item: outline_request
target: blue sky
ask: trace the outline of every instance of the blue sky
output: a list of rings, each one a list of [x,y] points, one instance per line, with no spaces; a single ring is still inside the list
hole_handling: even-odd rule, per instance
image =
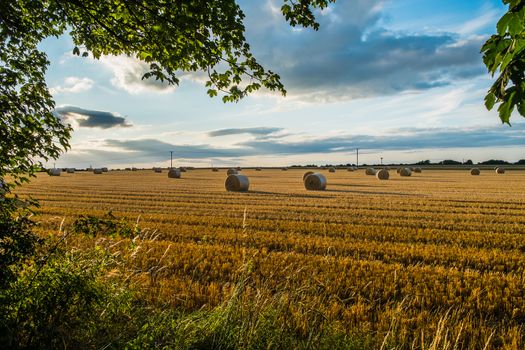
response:
[[[495,24],[506,9],[499,0],[440,1],[420,0],[367,0],[339,1],[317,16],[322,26],[318,32],[288,27],[279,12],[280,0],[244,1],[239,2],[246,14],[246,35],[257,58],[265,67],[280,74],[288,92],[287,98],[264,90],[256,93],[238,103],[224,104],[220,98],[208,98],[201,74],[182,74],[180,86],[168,86],[153,80],[140,80],[145,69],[142,63],[131,57],[80,58],[72,55],[73,44],[67,36],[46,40],[41,46],[48,54],[51,64],[46,80],[57,103],[57,112],[74,126],[72,149],[57,161],[57,166],[93,167],[164,166],[169,165],[169,151],[174,150],[176,165],[207,166],[317,164],[355,162],[355,148],[360,147],[360,161],[365,163],[386,162],[407,162],[423,160],[468,159],[478,161],[494,158],[512,161],[525,158],[525,119],[515,114],[512,119],[513,127],[502,125],[495,112],[487,112],[483,106],[483,97],[492,80],[483,66],[479,52],[481,45],[495,29]]]

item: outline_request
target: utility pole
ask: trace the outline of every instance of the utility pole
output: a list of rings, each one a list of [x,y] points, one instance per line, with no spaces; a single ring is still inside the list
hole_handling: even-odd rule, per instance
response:
[[[359,148],[356,148],[356,166],[359,167]]]
[[[170,159],[171,157],[170,164],[170,169],[174,168],[173,167],[173,151],[170,151]]]
[[[383,157],[379,158],[381,159],[381,163],[380,161],[381,165],[383,165]]]

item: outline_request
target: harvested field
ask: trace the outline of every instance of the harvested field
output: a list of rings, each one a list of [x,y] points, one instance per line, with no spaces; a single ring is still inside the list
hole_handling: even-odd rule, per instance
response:
[[[54,177],[43,174],[17,191],[21,195],[31,195],[40,200],[39,229],[42,236],[56,231],[65,217],[65,227],[81,214],[102,215],[110,211],[117,216],[139,221],[140,227],[159,231],[158,239],[144,243],[148,254],[139,255],[137,262],[145,272],[162,258],[163,268],[154,283],[145,281],[143,286],[151,299],[160,300],[188,310],[214,306],[228,298],[243,265],[251,263],[250,275],[255,287],[272,290],[286,281],[286,287],[291,291],[301,290],[301,304],[347,332],[376,332],[382,339],[390,330],[393,322],[398,322],[396,337],[406,337],[406,344],[435,336],[441,320],[450,339],[461,338],[463,348],[504,347],[515,350],[524,347],[525,294],[525,171],[508,170],[504,175],[482,170],[480,176],[473,177],[467,170],[427,170],[409,177],[392,176],[389,181],[378,181],[375,177],[365,176],[365,171],[323,173],[329,182],[325,192],[307,192],[301,179],[305,169],[290,169],[286,172],[276,169],[257,172],[248,168],[242,172],[250,178],[250,190],[245,193],[226,192],[224,188],[225,173],[197,169],[174,181],[150,170],[111,172],[101,178],[85,171]],[[312,315],[298,307],[294,322],[305,322],[305,329],[311,326]],[[68,245],[91,245],[92,238],[70,236]]]

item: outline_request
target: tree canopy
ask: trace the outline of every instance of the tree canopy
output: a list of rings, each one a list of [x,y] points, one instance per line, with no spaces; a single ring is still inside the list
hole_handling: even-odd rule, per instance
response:
[[[525,0],[503,0],[503,3],[508,5],[508,12],[504,14],[497,24],[497,33],[491,36],[483,46],[481,50],[483,54],[483,60],[488,70],[493,76],[497,73],[500,73],[488,92],[485,98],[485,105],[490,111],[496,103],[499,103],[498,111],[501,121],[510,125],[510,118],[514,108],[525,118],[525,4]]]

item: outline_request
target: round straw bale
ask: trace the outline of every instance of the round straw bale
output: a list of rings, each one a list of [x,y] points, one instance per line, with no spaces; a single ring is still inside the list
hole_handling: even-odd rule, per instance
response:
[[[326,189],[327,182],[325,176],[319,173],[314,173],[307,176],[304,181],[304,185],[307,190],[321,191]]]
[[[496,173],[499,174],[505,174],[505,169],[503,167],[499,167],[496,169]]]
[[[75,173],[75,168],[68,168],[67,171],[67,173]]]
[[[354,171],[354,168],[353,167],[349,167],[348,166],[347,171],[352,172]]]
[[[103,174],[103,172],[102,168],[95,168],[93,171],[94,174]]]
[[[158,167],[156,167],[155,169],[154,167],[154,172],[157,173],[162,173],[162,168]]]
[[[331,167],[327,170],[331,173],[335,173],[336,172],[336,168],[335,167]]]
[[[136,171],[139,170],[135,167],[132,167],[131,170],[132,171]]]
[[[175,168],[171,168],[168,173],[168,178],[181,178],[181,172],[180,170]]]
[[[286,167],[281,168],[282,171],[286,171],[289,169]]]
[[[126,167],[125,170],[127,171],[131,171],[132,169],[128,167]]]
[[[103,172],[108,172],[109,171],[107,167],[103,167],[101,168]]]
[[[305,181],[306,177],[312,174],[314,174],[314,172],[312,171],[306,171],[308,172],[304,173],[303,177],[303,181]]]
[[[389,171],[386,169],[381,169],[377,171],[376,174],[377,179],[382,180],[388,180],[389,178]]]
[[[396,170],[397,174],[399,174],[402,168],[400,167],[399,166]]]
[[[376,170],[373,168],[367,168],[365,172],[366,175],[368,175],[372,176],[376,174]]]
[[[217,168],[212,168],[213,173],[214,172],[218,172],[220,170]]]
[[[236,167],[237,172],[238,171],[242,171],[242,168],[240,167]]]
[[[53,168],[48,170],[48,174],[51,176],[60,176],[61,174],[61,169],[57,168]]]
[[[179,171],[182,172],[187,172],[187,168],[183,167],[179,167]]]
[[[480,169],[478,168],[472,168],[470,171],[471,175],[476,175],[474,176],[480,175]]]
[[[400,176],[404,177],[408,177],[411,176],[412,172],[410,169],[411,168],[402,168],[399,172]]]
[[[239,192],[242,191],[248,191],[249,187],[249,180],[247,176],[238,174],[233,174],[228,176],[225,182],[225,187],[227,191]]]
[[[413,172],[418,173],[422,173],[422,169],[419,167],[415,167],[413,170]]]
[[[262,171],[262,168],[261,167],[257,167],[256,169],[255,167],[255,171]]]
[[[233,175],[238,174],[238,170],[235,169],[235,168],[231,168],[227,170],[227,175],[230,176],[228,175]]]

